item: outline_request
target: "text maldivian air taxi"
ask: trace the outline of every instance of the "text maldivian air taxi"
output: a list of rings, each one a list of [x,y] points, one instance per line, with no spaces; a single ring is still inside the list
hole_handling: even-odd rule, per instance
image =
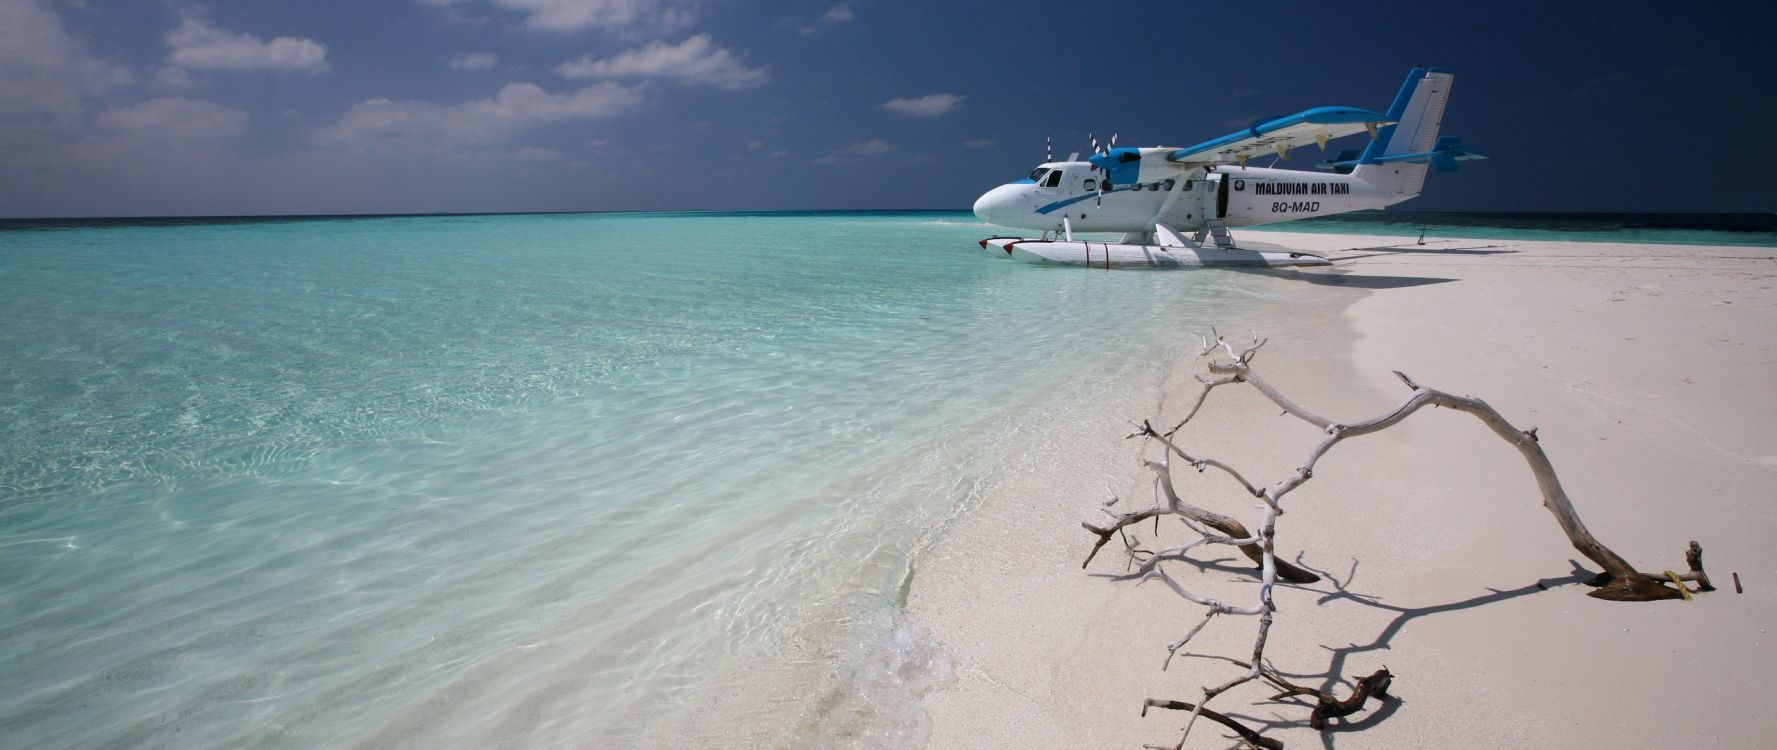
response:
[[[1228,229],[1384,207],[1418,196],[1429,167],[1454,172],[1459,161],[1486,158],[1460,145],[1460,137],[1437,137],[1454,77],[1448,69],[1415,67],[1385,114],[1352,107],[1319,107],[1288,116],[1264,119],[1246,129],[1187,148],[1159,147],[1133,148],[1093,142],[1089,159],[1041,163],[1028,178],[992,189],[977,200],[973,213],[989,224],[1043,231],[1038,239],[995,237],[981,241],[982,248],[1020,260],[1108,267],[1271,266],[1328,265],[1326,258],[1300,251],[1236,244]],[[1269,155],[1286,160],[1293,149],[1312,144],[1324,152],[1329,141],[1363,133],[1371,137],[1366,149],[1342,151],[1337,158],[1314,165],[1320,172],[1251,167],[1248,160]],[[1118,243],[1076,241],[1073,232],[1123,232]]]

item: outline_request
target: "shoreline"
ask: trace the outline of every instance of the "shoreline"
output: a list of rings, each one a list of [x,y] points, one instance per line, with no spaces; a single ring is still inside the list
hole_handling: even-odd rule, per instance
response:
[[[1777,407],[1765,384],[1777,381],[1776,264],[1757,248],[1429,238],[1424,249],[1400,238],[1251,232],[1254,238],[1348,258],[1331,271],[1278,274],[1254,285],[1277,302],[1253,321],[1220,321],[1223,331],[1255,329],[1272,339],[1256,360],[1259,371],[1305,407],[1340,421],[1374,416],[1405,396],[1391,369],[1431,386],[1485,398],[1521,428],[1536,427],[1582,517],[1602,541],[1646,571],[1682,566],[1682,545],[1697,538],[1719,589],[1690,603],[1619,604],[1586,598],[1569,559],[1578,559],[1545,510],[1517,453],[1464,414],[1428,413],[1329,453],[1314,481],[1286,499],[1278,550],[1329,575],[1318,585],[1281,587],[1267,657],[1302,682],[1344,694],[1352,680],[1385,664],[1397,674],[1394,702],[1356,714],[1325,737],[1386,749],[1463,736],[1487,745],[1662,747],[1698,740],[1749,746],[1777,732],[1777,721],[1755,702],[1777,662],[1763,624],[1777,622],[1777,600],[1761,574],[1777,569],[1777,556],[1759,543],[1777,533],[1769,498],[1777,488],[1777,429],[1762,423]],[[1123,564],[1111,550],[1080,571],[1091,538],[1078,528],[1113,493],[1127,510],[1152,502],[1132,444],[1110,435],[1085,461],[1123,463],[1127,483],[1108,493],[1067,486],[1014,489],[990,500],[942,541],[915,577],[908,609],[949,651],[957,678],[926,695],[933,748],[996,746],[1122,746],[1175,742],[1184,719],[1138,711],[1146,697],[1192,700],[1202,686],[1238,674],[1221,661],[1182,655],[1163,673],[1165,651],[1202,613],[1161,586],[1104,580]],[[1186,431],[1187,440],[1267,483],[1292,470],[1315,435],[1247,390],[1223,388]],[[1214,703],[1294,747],[1323,739],[1307,725],[1308,709],[1241,687]],[[1236,602],[1253,598],[1252,578],[1238,552],[1193,552],[1214,565],[1203,573],[1177,562],[1168,569],[1197,591]],[[1251,648],[1252,621],[1220,617],[1191,644],[1193,654],[1240,655]],[[1207,507],[1244,518],[1251,514],[1221,479],[1192,477],[1179,488]],[[1176,421],[1179,402],[1195,395],[1192,352],[1184,352],[1152,415]],[[1199,727],[1186,747],[1226,747],[1220,727]],[[1748,579],[1746,595],[1733,594],[1733,571]]]

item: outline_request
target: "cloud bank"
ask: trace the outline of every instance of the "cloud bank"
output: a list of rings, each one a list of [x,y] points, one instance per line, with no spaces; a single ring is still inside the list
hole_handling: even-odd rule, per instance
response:
[[[167,61],[173,65],[192,70],[227,70],[238,71],[261,70],[314,73],[327,70],[326,46],[311,39],[283,36],[267,41],[249,34],[231,32],[210,25],[203,20],[187,17],[181,25],[166,35],[165,41],[171,49]]]
[[[79,127],[84,115],[83,100],[132,84],[134,77],[128,69],[89,53],[82,42],[69,33],[55,14],[36,2],[0,2],[0,153],[37,150],[43,140],[60,137]]]
[[[689,84],[706,85],[729,90],[757,87],[769,81],[769,74],[764,67],[749,68],[729,50],[715,45],[709,34],[697,34],[676,45],[654,42],[639,50],[629,50],[607,59],[597,59],[587,56],[554,67],[558,74],[571,79],[641,77],[670,78]]]
[[[639,106],[643,97],[637,90],[605,81],[565,94],[551,94],[531,83],[514,83],[503,87],[495,97],[450,106],[418,101],[399,102],[377,98],[354,105],[336,124],[317,131],[311,139],[318,145],[350,148],[489,144],[504,141],[527,127],[552,122],[607,119],[629,113]]]
[[[608,28],[649,27],[661,31],[682,28],[696,20],[697,16],[689,3],[678,0],[487,0],[495,7],[524,14],[523,27],[528,30],[561,33],[571,33],[593,28]],[[444,7],[470,4],[470,0],[419,0],[423,4]]]
[[[963,102],[966,96],[949,93],[939,93],[915,98],[898,98],[890,100],[882,105],[886,109],[911,116],[920,117],[935,117],[953,110]]]

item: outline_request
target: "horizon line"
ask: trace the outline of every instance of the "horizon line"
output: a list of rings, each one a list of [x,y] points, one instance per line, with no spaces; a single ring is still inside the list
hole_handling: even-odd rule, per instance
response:
[[[0,217],[0,225],[96,222],[170,222],[308,220],[393,218],[433,218],[511,216],[658,214],[692,213],[698,214],[880,213],[917,212],[970,213],[967,208],[795,208],[791,209],[653,209],[521,211],[476,211],[406,212],[247,214],[131,215],[30,217]],[[1635,211],[1468,211],[1397,209],[1368,209],[1339,215],[1387,213],[1402,214],[1590,216],[1596,217],[1633,216],[1777,217],[1777,212],[1721,211],[1717,212]]]

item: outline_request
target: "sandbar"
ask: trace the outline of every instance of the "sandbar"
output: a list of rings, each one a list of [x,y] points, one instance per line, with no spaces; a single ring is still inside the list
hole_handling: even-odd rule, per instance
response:
[[[1278,525],[1279,552],[1325,574],[1319,584],[1280,587],[1267,660],[1300,682],[1344,694],[1356,678],[1385,665],[1396,675],[1392,700],[1317,731],[1308,727],[1308,704],[1271,700],[1260,685],[1238,688],[1211,704],[1293,747],[1752,747],[1777,737],[1769,696],[1777,678],[1777,300],[1777,249],[1737,247],[1386,237],[1248,232],[1241,237],[1327,253],[1339,261],[1332,269],[1251,273],[1250,287],[1275,301],[1251,319],[1179,322],[1199,330],[1269,338],[1255,365],[1303,406],[1340,421],[1381,415],[1408,394],[1393,369],[1431,387],[1484,398],[1521,428],[1535,427],[1580,515],[1598,538],[1644,570],[1683,569],[1683,545],[1697,539],[1719,589],[1687,602],[1615,603],[1589,598],[1581,581],[1597,571],[1567,545],[1518,454],[1468,415],[1443,410],[1423,412],[1388,431],[1343,443],[1324,459],[1311,482],[1287,498]],[[1082,570],[1092,540],[1079,522],[1104,519],[1101,503],[1126,511],[1155,502],[1139,442],[1126,440],[1131,419],[1175,420],[1195,394],[1196,351],[1180,351],[1178,365],[1148,414],[1105,415],[1094,439],[1058,457],[1077,479],[1015,481],[960,523],[919,564],[907,608],[949,652],[956,677],[925,696],[933,748],[1032,747],[1137,747],[1177,742],[1184,715],[1140,710],[1145,697],[1196,700],[1202,688],[1240,673],[1228,660],[1250,654],[1255,625],[1251,618],[1219,617],[1163,672],[1167,646],[1195,624],[1203,611],[1159,585],[1113,580],[1125,564],[1112,548]],[[1319,435],[1246,388],[1222,388],[1183,433],[1186,443],[1269,484],[1299,464]],[[1257,597],[1251,565],[1231,548],[1209,548],[1167,568],[1198,592],[1239,603]],[[1254,501],[1224,477],[1180,471],[1180,491],[1199,505],[1252,520]],[[1226,730],[1205,721],[1186,747],[1239,747]],[[1176,523],[1162,538],[1186,540]]]

